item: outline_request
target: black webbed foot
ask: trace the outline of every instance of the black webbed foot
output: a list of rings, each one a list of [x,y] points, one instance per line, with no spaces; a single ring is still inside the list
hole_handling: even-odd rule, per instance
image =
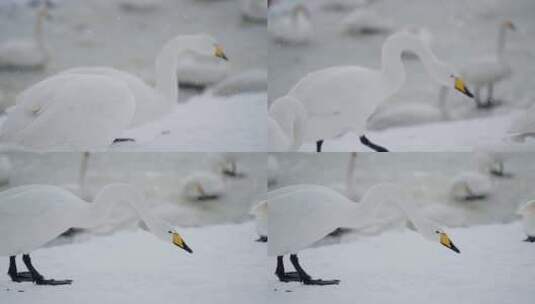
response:
[[[61,285],[69,285],[74,281],[70,280],[62,280],[46,279],[40,278],[36,280],[33,282],[37,285],[50,285],[54,286]]]
[[[305,285],[317,285],[321,286],[330,285],[338,285],[340,282],[340,280],[331,280],[313,279],[306,279],[308,280],[304,280],[303,283]]]
[[[523,241],[527,242],[531,242],[531,243],[535,242],[535,236],[529,236]]]

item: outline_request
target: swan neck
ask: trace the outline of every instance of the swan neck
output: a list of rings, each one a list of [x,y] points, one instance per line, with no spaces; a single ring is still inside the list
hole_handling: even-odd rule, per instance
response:
[[[399,90],[402,86],[405,81],[406,77],[405,70],[401,57],[403,50],[397,39],[390,38],[385,41],[382,50],[382,61],[381,72],[384,80],[386,84],[386,92],[385,92],[388,96],[393,94]]]
[[[507,28],[503,25],[499,27],[497,41],[497,46],[496,52],[497,58],[499,61],[503,61],[504,57],[505,48],[506,40],[506,36]]]
[[[351,153],[346,173],[346,193],[347,195],[351,200],[354,196],[354,182],[355,164],[357,155],[355,152]]]
[[[177,71],[178,59],[180,51],[179,46],[176,46],[176,41],[170,41],[163,47],[157,56],[155,64],[156,86],[156,90],[165,98],[168,105],[173,105],[178,102],[179,92]]]

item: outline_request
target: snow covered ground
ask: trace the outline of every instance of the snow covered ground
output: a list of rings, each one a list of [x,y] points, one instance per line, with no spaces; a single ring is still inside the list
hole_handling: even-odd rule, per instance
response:
[[[194,252],[191,255],[171,244],[166,244],[145,231],[134,231],[122,232],[106,237],[93,237],[82,243],[71,244],[37,250],[32,256],[34,264],[42,273],[49,277],[58,279],[69,278],[74,280],[72,285],[59,287],[39,286],[28,283],[13,283],[8,279],[7,272],[8,260],[3,258],[0,267],[0,303],[7,303],[78,303],[178,303],[251,303],[267,303],[269,277],[272,272],[268,270],[264,244],[255,242],[254,226],[250,223],[245,224],[216,226],[201,228],[177,228]]]
[[[340,21],[355,8],[367,8],[390,20],[400,29],[407,25],[425,26],[433,35],[432,47],[438,58],[457,66],[495,53],[496,40],[498,25],[504,20],[512,20],[519,30],[509,33],[507,38],[506,57],[513,69],[513,77],[495,87],[495,96],[502,104],[494,111],[476,110],[473,102],[460,94],[449,92],[445,108],[447,116],[435,115],[442,110],[438,103],[438,88],[428,77],[420,61],[414,59],[405,61],[408,79],[404,87],[378,110],[378,114],[390,109],[399,109],[383,127],[388,129],[381,132],[372,129],[373,124],[369,123],[369,136],[392,151],[464,151],[476,146],[503,144],[503,136],[514,118],[535,101],[535,84],[532,76],[535,71],[533,44],[535,40],[535,24],[533,20],[534,2],[529,0],[510,1],[484,0],[469,1],[459,0],[445,2],[441,1],[414,0],[408,1],[383,0],[367,1],[333,0],[331,4],[340,3],[344,9],[328,9],[324,0],[295,1],[287,0],[280,3],[301,2],[311,10],[311,18],[315,31],[314,39],[309,45],[289,46],[270,41],[269,66],[269,103],[283,95],[307,73],[327,67],[339,65],[358,65],[379,69],[382,44],[388,34],[352,36],[342,33]],[[349,134],[334,141],[326,141],[324,145],[325,151],[368,150],[356,142],[357,137]],[[417,110],[417,106],[410,107],[401,118],[399,114],[407,104],[419,105],[423,110]],[[314,151],[314,143],[302,146],[302,151]],[[534,150],[532,142],[525,145]]]
[[[364,238],[355,242],[312,249],[303,251],[300,257],[301,264],[314,277],[326,279],[341,279],[340,285],[323,287],[301,285],[296,283],[279,283],[273,275],[270,279],[270,303],[438,303],[502,303],[509,302],[531,304],[535,295],[532,282],[535,275],[535,246],[531,243],[522,242],[524,236],[518,223],[504,225],[492,225],[467,228],[447,229],[448,233],[462,253],[457,254],[439,245],[425,241],[421,236],[409,231],[393,231],[385,233],[379,237]]]

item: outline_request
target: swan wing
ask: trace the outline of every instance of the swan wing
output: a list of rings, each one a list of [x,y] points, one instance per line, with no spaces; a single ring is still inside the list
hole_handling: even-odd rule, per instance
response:
[[[351,201],[330,188],[312,185],[299,185],[287,187],[267,193],[268,211],[268,255],[282,255],[296,252],[309,247],[326,236],[340,226],[348,212],[356,205]]]
[[[304,77],[291,89],[288,95],[300,101],[306,109],[308,121],[304,140],[317,140],[321,138],[332,138],[351,130],[362,131],[365,127],[367,118],[373,113],[376,107],[384,98],[383,93],[385,89],[381,87],[382,82],[380,74],[376,71],[356,66],[333,67],[311,73]]]
[[[108,77],[93,75],[69,75],[61,74],[45,80],[29,88],[19,96],[16,107],[9,115],[2,129],[2,140],[12,142],[28,148],[53,150],[58,149],[89,150],[108,147],[115,138],[119,137],[132,119],[135,109],[134,99],[128,88],[122,83]]]
[[[77,67],[61,72],[67,74],[74,74],[97,75],[107,76],[124,82],[131,91],[135,99],[136,107],[135,114],[130,123],[130,127],[133,127],[141,125],[159,118],[170,111],[168,103],[161,95],[157,93],[155,89],[151,87],[138,77],[129,73],[108,67]]]

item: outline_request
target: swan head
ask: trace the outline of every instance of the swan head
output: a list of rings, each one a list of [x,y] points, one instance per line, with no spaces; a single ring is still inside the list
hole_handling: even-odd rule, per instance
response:
[[[461,77],[451,74],[450,76],[453,80],[453,85],[456,90],[471,98],[475,97],[467,87],[465,82]]]
[[[208,57],[212,56],[227,61],[229,60],[224,52],[223,47],[219,44],[215,38],[210,35],[206,34],[198,34],[194,35],[182,35],[178,36],[167,43],[166,45],[176,50],[177,48],[183,51],[187,51],[191,52]]]
[[[516,31],[516,27],[512,21],[508,20],[505,21],[501,23],[503,24],[501,24],[504,28],[514,31]]]
[[[427,221],[420,221],[416,223],[409,221],[407,224],[407,228],[416,231],[422,235],[426,240],[433,242],[437,242],[446,247],[456,252],[456,253],[460,253],[460,251],[454,244],[451,240],[446,232],[442,229],[436,225]]]
[[[176,230],[172,229],[173,230],[168,230],[168,236],[173,244],[181,248],[189,253],[193,253],[193,250],[189,247],[181,236]]]

